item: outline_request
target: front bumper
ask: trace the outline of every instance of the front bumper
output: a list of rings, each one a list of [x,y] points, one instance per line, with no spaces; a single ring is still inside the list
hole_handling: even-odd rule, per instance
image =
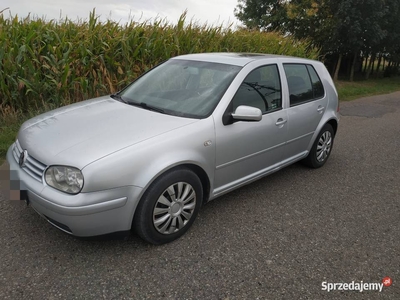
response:
[[[130,230],[135,209],[136,209],[142,189],[135,186],[128,186],[87,193],[80,193],[76,195],[69,195],[46,185],[45,183],[37,181],[26,172],[20,168],[12,155],[12,146],[8,149],[7,158],[10,168],[10,180],[19,182],[19,190],[25,190],[31,206],[43,217],[54,226],[72,235],[84,237],[102,235],[117,232]]]

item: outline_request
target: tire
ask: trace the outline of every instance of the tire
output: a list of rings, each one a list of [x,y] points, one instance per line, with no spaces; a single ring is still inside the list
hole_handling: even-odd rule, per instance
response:
[[[136,210],[133,222],[133,228],[141,238],[150,243],[158,245],[171,242],[182,236],[190,227],[193,223],[198,213],[203,197],[203,191],[201,182],[197,175],[192,171],[188,169],[175,169],[162,175],[152,183],[142,197]]]
[[[334,132],[332,126],[329,124],[325,124],[318,135],[307,157],[302,162],[309,167],[314,168],[320,168],[325,164],[329,157],[331,153],[333,147],[334,137]]]

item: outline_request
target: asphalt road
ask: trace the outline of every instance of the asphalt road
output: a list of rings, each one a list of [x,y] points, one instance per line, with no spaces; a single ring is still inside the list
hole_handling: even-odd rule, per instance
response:
[[[297,164],[224,196],[204,206],[194,225],[184,237],[173,243],[161,246],[150,246],[134,236],[126,240],[80,240],[62,233],[41,219],[32,209],[14,201],[6,201],[5,193],[0,194],[0,240],[0,299],[157,299],[161,298],[180,299],[400,299],[400,92],[388,95],[365,98],[341,104],[341,121],[331,158],[322,169],[312,170]],[[393,284],[380,292],[370,291],[322,291],[322,282],[339,283],[363,282],[380,283],[385,276],[393,278]]]

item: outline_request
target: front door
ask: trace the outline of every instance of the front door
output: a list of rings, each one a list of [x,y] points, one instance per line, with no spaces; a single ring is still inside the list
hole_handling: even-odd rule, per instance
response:
[[[282,101],[281,84],[277,65],[273,64],[258,68],[250,72],[241,85],[229,105],[230,112],[234,112],[238,106],[245,105],[259,108],[263,114],[261,121],[255,122],[239,121],[216,127],[216,167],[214,187],[214,196],[230,190],[237,186],[262,176],[274,168],[282,159],[282,150],[287,138],[287,111],[282,109]]]

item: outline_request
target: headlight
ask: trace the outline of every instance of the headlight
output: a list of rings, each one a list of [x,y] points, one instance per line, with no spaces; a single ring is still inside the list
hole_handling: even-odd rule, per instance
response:
[[[53,187],[64,192],[71,194],[76,194],[80,192],[83,186],[83,181],[84,183],[83,176],[81,171],[73,167],[63,166],[50,166],[46,171],[45,176],[45,180],[48,185]]]

